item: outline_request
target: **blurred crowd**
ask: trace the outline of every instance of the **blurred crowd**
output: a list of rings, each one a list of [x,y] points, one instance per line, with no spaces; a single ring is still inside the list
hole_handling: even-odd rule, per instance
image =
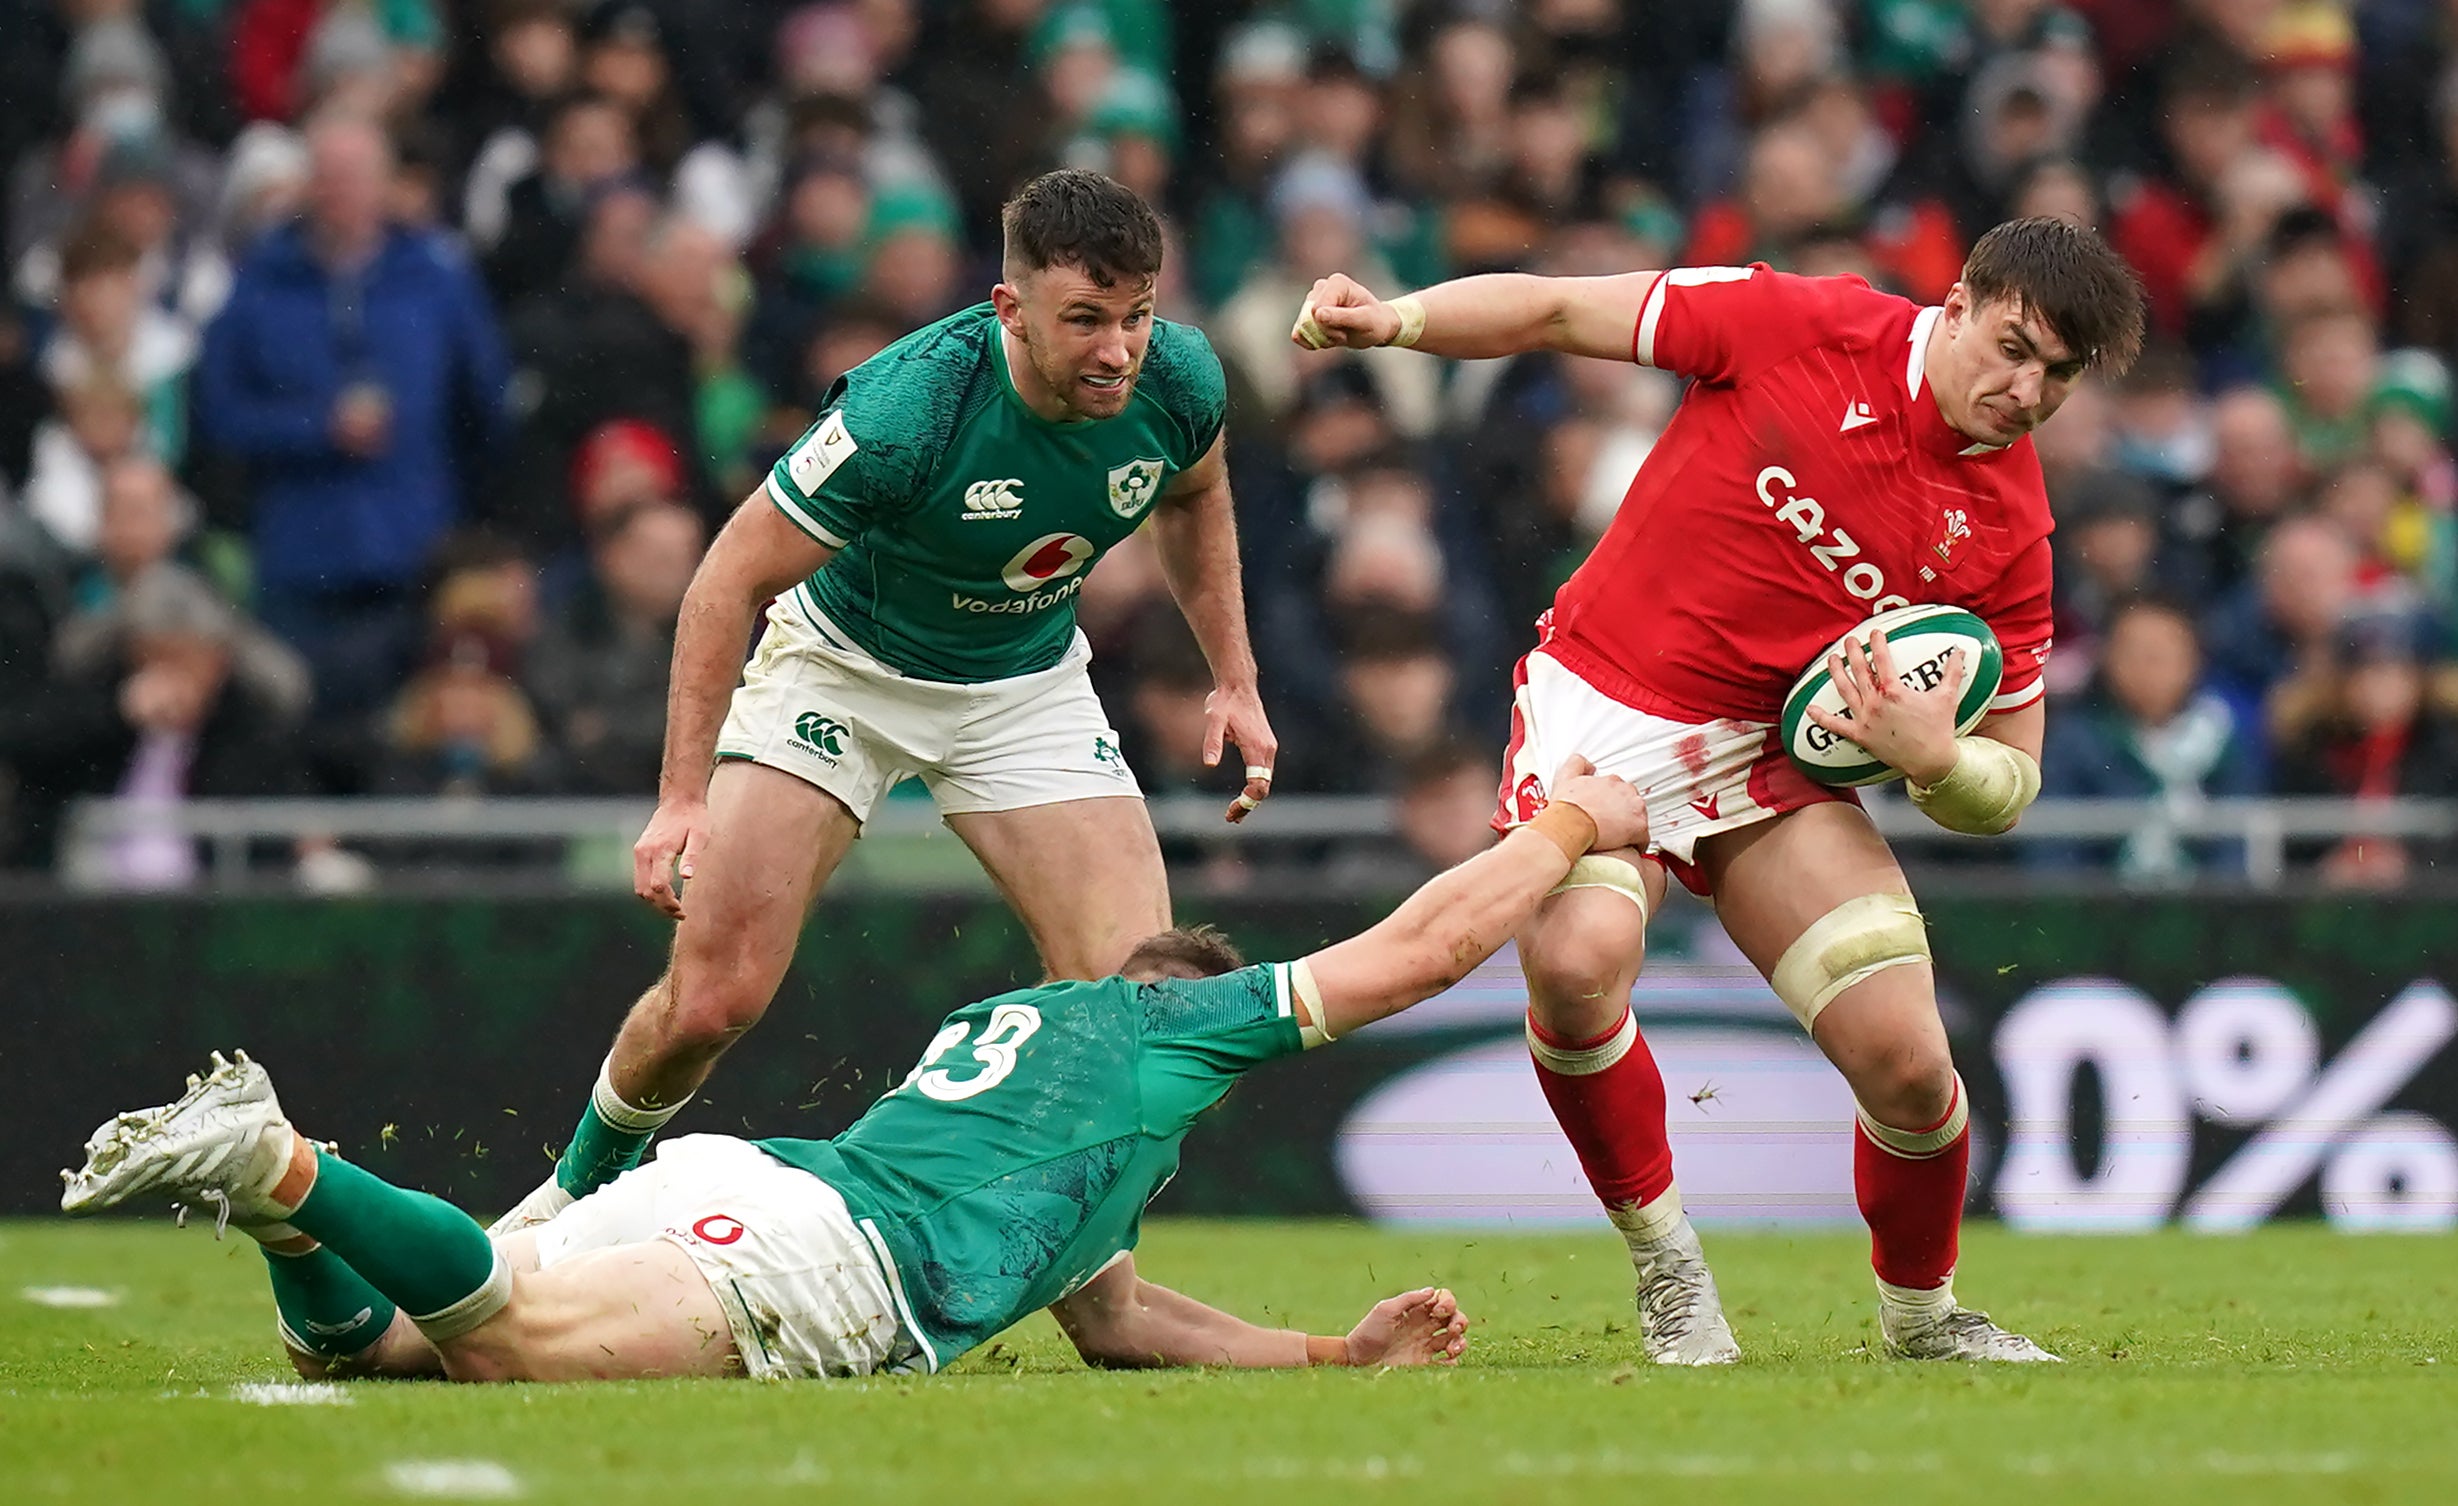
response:
[[[1582,273],[1757,260],[1939,298],[1976,234],[2010,214],[2059,213],[2099,225],[2150,287],[2155,339],[2130,376],[2084,387],[2038,439],[2060,528],[2049,794],[2149,797],[2169,810],[2258,791],[2377,796],[2458,794],[2458,471],[2450,452],[2458,318],[2458,0],[1218,0],[0,0],[0,862],[50,864],[67,800],[307,793],[622,793],[653,789],[673,618],[704,541],[844,372],[910,328],[984,297],[997,272],[996,206],[1025,175],[1056,164],[1104,168],[1162,205],[1172,239],[1161,312],[1205,327],[1225,361],[1251,616],[1289,791],[1398,793],[1401,833],[1377,873],[1450,862],[1484,841],[1515,660],[1534,617],[1606,523],[1679,396],[1662,373],[1539,356],[1453,367],[1406,352],[1302,354],[1285,337],[1302,290],[1336,268],[1387,292],[1481,269]],[[1141,536],[1103,562],[1079,599],[1103,691],[1149,790],[1236,790],[1198,760],[1208,673]],[[2124,843],[2038,849],[2036,861],[2182,878],[2232,857],[2149,821]],[[2393,884],[2441,853],[2364,839],[2300,854],[2336,881]],[[198,860],[185,843],[125,836],[96,859],[117,883],[183,883]],[[351,853],[308,841],[280,859],[334,886],[361,879]]]

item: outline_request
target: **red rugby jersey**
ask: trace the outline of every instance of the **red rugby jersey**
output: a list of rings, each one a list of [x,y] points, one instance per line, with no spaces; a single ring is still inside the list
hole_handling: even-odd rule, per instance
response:
[[[1920,354],[1941,311],[1876,291],[1855,277],[1802,278],[1760,266],[1694,267],[1663,273],[1648,293],[1634,337],[1634,359],[1696,380],[1638,473],[1605,536],[1556,597],[1547,649],[1597,688],[1640,709],[1692,721],[1721,717],[1774,721],[1791,682],[1852,625],[1888,606],[1937,603],[1966,607],[1989,623],[2005,649],[1998,711],[2036,700],[2051,639],[2051,520],[2039,464],[2029,436],[1999,450],[1980,448],[1946,423],[1925,387]]]

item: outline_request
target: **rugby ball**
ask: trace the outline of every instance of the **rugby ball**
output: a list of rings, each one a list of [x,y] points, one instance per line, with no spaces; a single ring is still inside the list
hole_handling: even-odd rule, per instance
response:
[[[1958,648],[1965,651],[1967,675],[1957,706],[1957,734],[1967,733],[1983,719],[2000,688],[2003,666],[2001,646],[1987,623],[1967,610],[1943,605],[1911,605],[1873,615],[1829,648],[1798,678],[1783,702],[1779,728],[1785,749],[1797,767],[1814,782],[1835,787],[1870,786],[1902,777],[1900,772],[1867,754],[1861,747],[1818,726],[1805,714],[1812,705],[1841,717],[1845,707],[1828,669],[1827,658],[1855,639],[1867,644],[1881,634],[1887,639],[1897,678],[1915,689],[1940,683],[1947,671],[1947,653]]]

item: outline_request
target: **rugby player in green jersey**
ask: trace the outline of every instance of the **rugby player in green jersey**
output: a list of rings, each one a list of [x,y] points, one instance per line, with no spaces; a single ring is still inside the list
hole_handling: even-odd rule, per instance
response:
[[[1346,1034],[1442,991],[1491,955],[1552,892],[1594,886],[1629,890],[1628,865],[1587,856],[1642,843],[1647,819],[1639,791],[1574,759],[1555,778],[1548,809],[1483,853],[1430,881],[1382,923],[1299,961],[1246,968],[1218,933],[1171,929],[1136,943],[1118,975],[1003,993],[951,1013],[907,1078],[833,1141],[685,1136],[540,1226],[497,1237],[438,1198],[393,1187],[290,1128],[261,1066],[221,1060],[176,1103],[121,1115],[98,1129],[62,1197],[65,1211],[88,1214],[145,1195],[210,1206],[265,1244],[284,1344],[303,1374],[566,1380],[690,1375],[783,1378],[933,1371],[1045,1307],[1091,1364],[1275,1366],[1449,1362],[1463,1352],[1466,1322],[1450,1292],[1426,1287],[1379,1302],[1345,1338],[1265,1330],[1143,1279],[1132,1258],[1145,1205],[1177,1168],[1183,1135],[1248,1069]]]
[[[678,922],[670,966],[629,1011],[555,1172],[497,1225],[499,1233],[540,1221],[634,1164],[730,1045],[760,1019],[789,966],[809,907],[879,802],[900,779],[914,775],[1026,925],[1049,978],[1095,978],[1115,970],[1135,941],[1171,923],[1163,860],[1137,784],[1089,680],[1073,599],[1102,553],[1148,521],[1169,585],[1215,672],[1204,758],[1213,763],[1233,743],[1247,764],[1235,821],[1269,793],[1276,742],[1262,707],[1246,628],[1225,452],[1223,371],[1202,333],[1152,314],[1164,243],[1158,219],[1136,194],[1098,173],[1061,170],[1030,181],[1004,209],[1004,277],[988,301],[913,332],[839,380],[817,420],[719,534],[688,590],[676,633],[658,807],[634,850],[636,892]],[[745,647],[764,607],[767,631],[746,670]]]

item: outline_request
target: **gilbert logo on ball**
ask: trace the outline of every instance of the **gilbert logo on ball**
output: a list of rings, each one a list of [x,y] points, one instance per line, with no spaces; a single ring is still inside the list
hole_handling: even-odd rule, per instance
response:
[[[1983,719],[2000,688],[2003,669],[2002,648],[1985,621],[1962,608],[1940,605],[1910,605],[1870,616],[1819,656],[1798,679],[1784,700],[1779,726],[1785,749],[1796,765],[1812,780],[1828,786],[1865,786],[1887,782],[1902,776],[1855,744],[1820,727],[1805,714],[1814,705],[1838,717],[1845,714],[1843,700],[1829,673],[1826,660],[1853,638],[1867,644],[1880,634],[1887,639],[1897,679],[1915,690],[1931,688],[1946,680],[1949,652],[1960,647],[1966,654],[1966,677],[1957,704],[1957,733],[1967,733]]]

